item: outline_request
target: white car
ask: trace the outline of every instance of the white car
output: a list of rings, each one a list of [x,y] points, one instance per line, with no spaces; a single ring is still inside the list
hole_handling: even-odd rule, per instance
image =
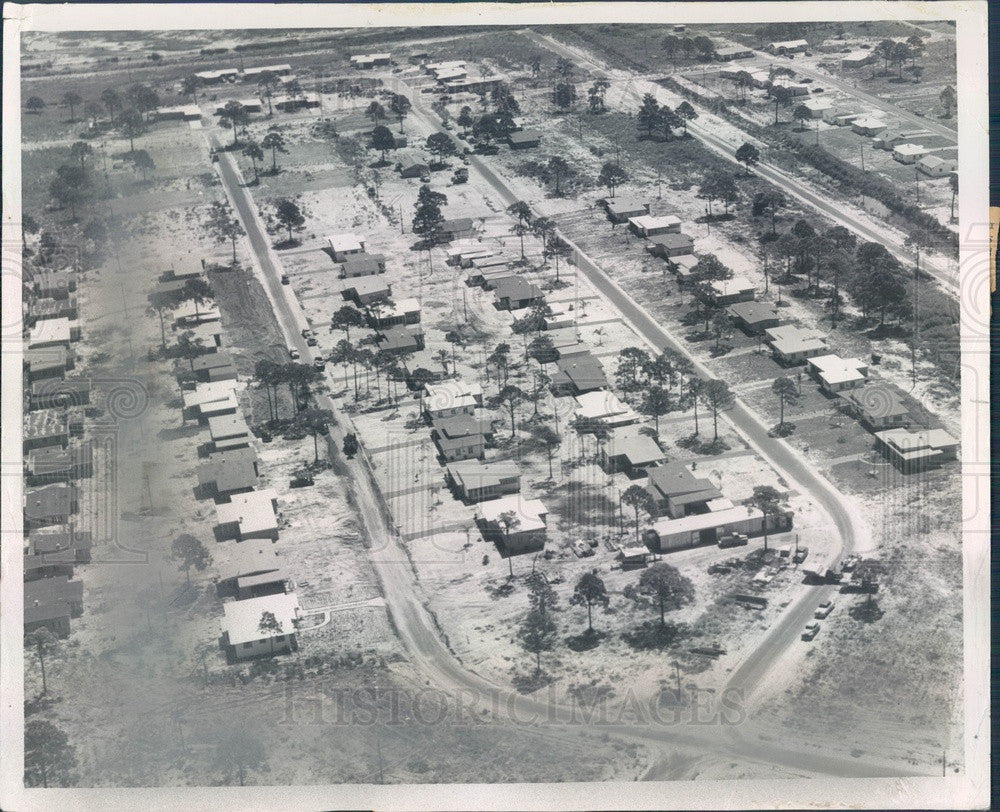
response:
[[[834,602],[832,600],[828,600],[821,603],[814,613],[814,617],[818,619],[826,619],[833,610],[835,606]]]
[[[289,349],[289,356],[294,360],[299,359],[300,355],[299,351],[294,347]]]
[[[805,641],[810,641],[814,639],[820,630],[820,624],[814,621],[807,624],[806,625],[804,630],[801,635],[801,639]]]

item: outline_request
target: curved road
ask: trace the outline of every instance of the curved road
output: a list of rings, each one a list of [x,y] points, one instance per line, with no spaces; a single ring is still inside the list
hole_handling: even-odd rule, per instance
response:
[[[478,710],[488,710],[514,723],[550,726],[554,734],[565,728],[567,735],[577,740],[582,730],[595,735],[613,734],[647,745],[693,747],[717,757],[782,766],[799,773],[860,777],[921,775],[926,773],[910,766],[868,758],[863,760],[820,752],[812,753],[767,741],[747,739],[745,733],[723,725],[613,724],[585,723],[581,709],[545,702],[493,683],[466,669],[448,648],[415,583],[415,576],[405,546],[384,520],[381,505],[360,459],[345,461],[356,498],[359,517],[370,540],[372,564],[380,585],[393,626],[414,664],[435,687],[449,691],[460,702]],[[217,167],[230,199],[243,224],[263,278],[263,284],[291,346],[297,347],[305,360],[312,354],[299,333],[307,321],[290,288],[280,285],[281,267],[257,214],[256,208],[228,154],[222,153]],[[743,665],[746,686],[761,676],[764,670]],[[343,429],[337,425],[330,430],[331,451],[342,439]],[[321,407],[336,410],[331,399],[324,394],[317,398]],[[658,765],[645,776],[651,780],[658,776]],[[808,601],[805,610],[810,612],[814,601]],[[796,617],[794,630],[801,628]],[[843,526],[851,533],[849,521]]]

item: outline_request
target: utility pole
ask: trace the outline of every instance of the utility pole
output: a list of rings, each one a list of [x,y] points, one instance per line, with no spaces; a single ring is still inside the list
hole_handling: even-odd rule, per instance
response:
[[[405,223],[403,213],[402,201],[399,204],[401,234],[405,234]]]
[[[672,664],[675,670],[676,683],[677,687],[677,696],[678,704],[680,704],[682,696],[682,688],[680,671],[679,666],[679,662],[675,660]]]
[[[657,171],[657,184],[658,190],[657,199],[660,200],[662,199],[661,188],[661,170],[658,166]]]
[[[378,762],[378,784],[384,784],[384,770],[383,759],[380,742],[380,739],[377,735],[376,739]]]

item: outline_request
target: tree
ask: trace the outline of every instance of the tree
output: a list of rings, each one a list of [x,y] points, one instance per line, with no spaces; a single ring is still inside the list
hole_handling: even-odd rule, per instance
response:
[[[760,153],[757,147],[748,142],[744,142],[735,152],[735,157],[737,161],[744,164],[745,168],[745,173],[749,175],[751,166],[756,165],[759,161],[760,157]]]
[[[271,128],[265,135],[261,142],[261,146],[265,149],[270,149],[272,153],[272,173],[277,175],[278,169],[276,159],[276,153],[288,154],[285,139],[281,132],[275,128]]]
[[[654,96],[650,93],[645,93],[642,99],[640,107],[637,113],[637,121],[640,129],[644,130],[647,138],[651,137],[659,122],[660,111],[660,107]]]
[[[532,433],[534,437],[545,449],[548,458],[549,480],[553,479],[553,454],[556,448],[558,448],[562,441],[561,435],[548,425],[543,424],[533,429]]]
[[[905,300],[907,292],[905,279],[898,261],[884,246],[878,243],[865,243],[858,247],[855,257],[856,271],[850,282],[849,291],[865,314],[874,309],[878,309],[880,316],[880,325],[884,325],[887,310],[898,307]]]
[[[794,107],[792,115],[794,120],[798,121],[800,130],[804,129],[804,122],[812,118],[812,110],[804,104],[799,104]]]
[[[779,107],[789,104],[792,97],[790,90],[786,87],[782,85],[772,85],[767,92],[774,98],[775,106],[775,119],[774,124],[778,126],[779,120]]]
[[[159,317],[161,330],[161,350],[165,352],[166,348],[164,314],[172,310],[182,302],[182,291],[178,290],[171,290],[169,291],[157,291],[151,292],[148,296],[148,300],[151,310],[155,312]]]
[[[385,120],[387,116],[385,109],[378,101],[372,101],[365,111],[365,116],[371,119],[373,123],[377,125],[380,121]]]
[[[699,188],[700,195],[708,199],[709,217],[713,217],[712,206],[713,200],[720,200],[724,202],[727,215],[728,213],[728,206],[738,198],[738,189],[732,173],[724,170],[710,170],[706,175]]]
[[[509,543],[510,534],[518,529],[521,523],[516,511],[503,511],[497,518],[497,522],[501,529],[504,535],[504,546],[508,561],[510,574],[508,578],[513,579],[512,561],[513,555]]]
[[[543,255],[547,253],[551,237],[555,234],[557,226],[555,221],[548,217],[540,216],[531,221],[531,230],[534,235],[541,239],[543,250]]]
[[[426,149],[437,158],[436,165],[444,164],[444,158],[454,155],[456,151],[454,142],[446,133],[440,132],[434,132],[428,138],[426,144]]]
[[[139,171],[142,175],[145,181],[148,177],[148,173],[155,170],[156,166],[148,151],[144,149],[132,151],[130,156],[133,167]]]
[[[909,46],[904,42],[895,42],[889,55],[891,63],[899,65],[899,74],[898,78],[902,80],[903,68],[905,64],[911,57],[911,51]]]
[[[349,305],[344,305],[335,312],[331,320],[331,326],[335,329],[344,330],[347,341],[350,342],[350,329],[353,327],[363,327],[366,322],[362,313],[354,307]]]
[[[534,571],[526,578],[529,588],[528,600],[530,609],[545,615],[558,611],[559,596],[542,573]]]
[[[191,97],[192,101],[197,102],[197,92],[201,84],[200,78],[193,74],[185,77],[182,80],[181,86],[183,94]]]
[[[66,734],[50,721],[38,719],[27,720],[24,727],[24,781],[26,786],[49,788],[50,784],[57,786],[65,786],[69,784],[73,770],[76,766],[75,749],[69,742]]]
[[[495,347],[493,351],[487,359],[487,364],[497,367],[502,371],[503,377],[502,385],[506,386],[508,382],[509,366],[509,358],[511,349],[509,344],[502,342]],[[501,379],[498,373],[498,382]]]
[[[254,174],[254,182],[259,184],[259,175],[257,165],[258,161],[263,162],[264,158],[264,154],[262,146],[256,140],[248,140],[243,149],[243,154],[251,160]]]
[[[41,98],[37,96],[30,96],[25,103],[25,108],[29,113],[38,114],[46,107],[45,101]]]
[[[180,535],[174,539],[171,548],[173,559],[181,562],[180,567],[185,573],[187,585],[190,585],[190,571],[193,566],[199,572],[205,570],[212,560],[211,556],[200,540],[193,536],[185,533]]]
[[[622,493],[621,498],[622,503],[629,505],[634,509],[635,533],[635,539],[637,545],[639,542],[639,513],[641,509],[652,515],[655,510],[654,500],[647,489],[640,485],[631,485]]]
[[[220,243],[231,242],[233,255],[233,265],[237,263],[236,246],[237,240],[245,233],[241,224],[233,215],[227,203],[223,201],[215,201],[210,206],[207,219],[203,226],[207,234]]]
[[[149,113],[160,105],[160,101],[157,93],[150,86],[140,84],[136,84],[129,88],[127,92],[127,96],[134,107],[141,113],[145,114],[147,122],[149,117]]]
[[[27,249],[27,242],[26,238],[28,234],[34,234],[38,233],[40,229],[40,225],[36,219],[31,214],[22,211],[22,220],[21,224],[22,238],[22,246]]]
[[[555,193],[558,197],[562,194],[561,185],[561,181],[569,173],[569,165],[565,159],[559,156],[551,156],[548,162],[548,167],[553,176],[555,184]]]
[[[83,111],[84,115],[90,120],[92,128],[96,127],[98,119],[101,115],[104,108],[96,102],[92,101],[85,103]]]
[[[718,416],[720,412],[727,410],[734,405],[735,398],[729,387],[724,381],[717,379],[711,379],[705,383],[700,395],[702,402],[712,413],[714,434],[712,442],[718,441]]]
[[[662,131],[662,136],[664,140],[670,140],[673,136],[673,131],[682,126],[684,122],[677,114],[666,105],[660,108],[656,121],[657,128]]]
[[[949,185],[951,193],[950,208],[950,217],[949,219],[952,223],[955,219],[954,209],[956,196],[959,188],[959,177],[957,172],[954,172],[949,175]]]
[[[483,115],[474,124],[472,130],[473,137],[478,141],[487,144],[502,137],[497,121],[496,117],[492,115]]]
[[[91,191],[89,177],[79,166],[63,164],[56,171],[56,176],[51,182],[49,188],[50,193],[61,207],[69,206],[71,211],[71,219],[76,220],[76,208],[88,198]]]
[[[273,109],[272,100],[274,92],[280,85],[280,79],[273,71],[263,71],[258,76],[258,89],[261,94],[267,100],[268,106],[268,115],[273,117]]]
[[[648,351],[636,346],[627,346],[620,351],[615,375],[619,388],[626,393],[638,391],[644,385],[641,377],[651,361]]]
[[[128,138],[130,143],[130,152],[135,152],[134,142],[134,138],[142,134],[145,130],[145,125],[142,117],[139,111],[133,108],[128,108],[120,114],[117,126],[122,135]]]
[[[84,141],[78,141],[73,143],[70,149],[71,156],[79,161],[81,170],[86,172],[86,159],[93,154],[93,149],[90,144]]]
[[[609,190],[611,198],[614,198],[616,187],[628,179],[628,175],[624,169],[616,163],[611,162],[607,162],[603,165],[597,180],[599,184],[606,186]]]
[[[588,615],[588,633],[593,633],[592,618],[592,608],[597,605],[607,609],[610,603],[610,599],[603,581],[594,570],[593,572],[582,574],[576,585],[570,601],[571,605],[586,606]]]
[[[939,100],[944,109],[943,118],[950,118],[952,115],[957,103],[957,95],[955,89],[950,86],[945,86],[940,93]]]
[[[507,208],[507,213],[516,218],[516,222],[510,231],[520,238],[521,259],[525,259],[524,244],[524,238],[525,234],[529,233],[533,217],[529,204],[522,200],[518,200],[511,204]]]
[[[121,110],[123,105],[122,99],[118,92],[112,88],[107,88],[101,94],[101,100],[108,111],[110,121],[113,126],[115,122],[115,110]]]
[[[694,436],[698,436],[699,432],[698,411],[698,404],[705,386],[705,381],[696,375],[691,375],[687,380],[688,387],[684,400],[690,403],[693,409],[693,413],[695,425]]]
[[[47,657],[57,652],[59,647],[59,640],[51,630],[44,626],[25,634],[24,645],[25,650],[34,649],[39,662],[43,686],[42,691],[43,695],[47,694],[47,682],[45,662]]]
[[[765,213],[769,213],[771,220],[771,234],[776,235],[776,213],[778,209],[783,208],[786,204],[786,200],[783,194],[775,189],[769,189],[755,194],[752,204],[752,212],[753,216],[760,216]]]
[[[341,364],[344,370],[345,382],[345,388],[347,385],[348,365],[350,365],[353,371],[353,378],[354,398],[356,403],[359,399],[360,395],[359,391],[357,371],[357,365],[359,358],[356,348],[346,339],[341,339],[334,347],[329,357],[331,362],[337,364]]]
[[[640,578],[637,586],[630,595],[639,605],[651,605],[658,608],[661,628],[666,628],[665,612],[675,611],[694,601],[694,584],[671,565],[666,563],[657,563],[647,568]]]
[[[305,223],[305,218],[299,207],[292,199],[284,198],[277,201],[275,205],[275,213],[277,221],[287,230],[288,238],[288,243],[292,245],[293,237],[293,231],[301,231]]]
[[[314,444],[314,463],[318,463],[318,437],[327,433],[329,426],[335,422],[333,411],[326,409],[311,408],[298,413],[296,420],[303,429],[313,436]]]
[[[239,101],[231,100],[225,104],[223,111],[219,117],[219,122],[220,126],[225,127],[231,126],[233,131],[233,146],[238,146],[238,136],[237,129],[241,127],[245,127],[249,120],[249,115],[246,109]]]
[[[518,631],[518,637],[523,648],[536,656],[536,674],[541,672],[540,656],[543,651],[550,651],[553,647],[556,640],[557,629],[554,622],[548,614],[532,609],[525,618]]]
[[[75,120],[75,108],[84,102],[83,98],[77,93],[73,91],[67,91],[64,95],[62,100],[64,104],[70,108],[70,120],[71,122]]]
[[[868,558],[864,558],[856,564],[853,576],[861,581],[863,591],[867,594],[866,603],[866,607],[871,608],[872,596],[876,590],[878,578],[885,572],[885,566],[879,560]]]
[[[384,125],[378,125],[372,130],[371,143],[372,147],[381,153],[380,163],[386,164],[386,153],[390,150],[396,149],[396,140],[390,129]]]
[[[881,41],[872,49],[872,53],[875,57],[883,60],[884,64],[884,70],[887,71],[892,58],[892,52],[895,44],[893,40],[886,38]]]
[[[680,103],[675,109],[674,112],[683,122],[685,137],[688,133],[687,128],[688,122],[698,119],[698,114],[694,107],[686,100]]]
[[[390,102],[390,109],[397,118],[399,122],[400,132],[403,133],[403,120],[410,111],[412,107],[410,100],[406,96],[399,94],[394,94]]]
[[[610,82],[606,79],[600,77],[588,90],[588,102],[592,113],[600,113],[606,111],[606,105],[605,100],[607,91],[610,87]]]
[[[433,191],[429,185],[425,184],[420,187],[415,207],[415,215],[411,226],[414,233],[421,237],[428,247],[437,243],[440,239],[442,233],[441,229],[444,219],[441,208],[447,201],[446,196],[439,192]]]
[[[784,422],[785,404],[793,405],[798,402],[800,396],[798,388],[794,381],[789,377],[783,376],[774,380],[772,386],[772,390],[779,399],[780,411],[779,431],[784,428]]]
[[[472,108],[466,105],[462,107],[456,121],[457,121],[458,126],[462,128],[463,133],[467,134],[474,124],[474,120],[472,116]]]
[[[502,407],[507,409],[510,417],[512,436],[516,436],[516,431],[515,416],[517,407],[525,400],[525,393],[518,386],[511,384],[505,384],[491,402],[491,408],[497,408]]]
[[[342,451],[347,459],[353,459],[359,450],[360,448],[356,434],[352,433],[345,434],[342,446]]]
[[[764,545],[764,550],[767,551],[768,525],[769,519],[779,514],[782,508],[783,497],[781,493],[772,486],[766,485],[755,486],[749,504],[761,511],[763,515]]]
[[[245,786],[248,773],[253,770],[259,770],[266,767],[266,749],[258,737],[245,730],[229,730],[221,733],[216,740],[213,766],[223,772],[226,782],[231,782],[234,773],[240,786]]]
[[[194,331],[188,330],[178,334],[176,345],[176,351],[179,357],[189,361],[191,371],[193,372],[193,361],[205,352],[205,348],[203,339],[195,336]]]
[[[576,103],[577,97],[577,93],[575,85],[569,82],[561,82],[556,85],[554,93],[555,104],[560,108],[564,110],[570,108]]]

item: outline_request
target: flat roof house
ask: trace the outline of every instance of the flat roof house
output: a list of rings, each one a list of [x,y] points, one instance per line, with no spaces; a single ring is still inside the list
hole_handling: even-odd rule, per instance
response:
[[[766,329],[765,334],[775,359],[786,365],[792,365],[804,363],[807,359],[827,353],[826,341],[818,331],[794,325],[785,325]]]
[[[602,199],[601,203],[605,209],[609,220],[615,224],[625,223],[634,218],[649,214],[650,202],[637,198],[623,197],[609,198]]]
[[[26,528],[35,528],[67,523],[70,516],[79,511],[79,492],[75,485],[58,483],[27,490],[24,497],[24,522]]]
[[[654,501],[658,512],[673,518],[678,518],[692,514],[707,512],[709,503],[722,497],[722,492],[706,478],[695,477],[688,467],[680,462],[671,462],[650,470],[647,490]]]
[[[460,499],[466,502],[478,502],[520,492],[521,474],[514,460],[500,461],[485,463],[477,459],[472,459],[449,464],[446,469],[446,478],[453,487]]]
[[[57,553],[72,552],[74,563],[81,564],[91,563],[93,541],[92,532],[77,530],[74,525],[63,524],[31,530],[28,542],[28,554],[42,556]]]
[[[244,80],[251,79],[256,79],[266,72],[278,76],[286,75],[291,73],[292,69],[289,64],[273,64],[269,65],[245,68],[243,71],[243,76]]]
[[[856,50],[844,55],[841,59],[841,68],[855,68],[865,66],[869,64],[873,61],[874,55],[870,50]]]
[[[321,99],[318,93],[306,92],[295,95],[282,95],[273,98],[272,103],[273,108],[285,112],[292,112],[299,109],[309,109],[321,107]]]
[[[224,615],[222,622],[222,642],[232,660],[243,660],[261,656],[289,653],[297,649],[296,624],[300,616],[300,607],[296,593],[281,593],[223,603]],[[261,621],[265,613],[273,615],[279,627],[275,630],[261,630]]]
[[[63,482],[73,479],[90,478],[93,474],[93,445],[87,442],[71,444],[65,448],[57,446],[35,449],[30,452],[27,460],[25,482],[31,486],[42,485],[54,482]]]
[[[864,136],[874,136],[886,129],[888,125],[880,119],[870,116],[865,116],[853,119],[850,125],[853,131]]]
[[[957,459],[959,442],[946,431],[938,429],[913,431],[905,428],[895,428],[875,433],[875,448],[904,473],[912,473],[937,467],[945,462]]]
[[[211,440],[211,451],[224,451],[229,449],[245,447],[250,444],[252,436],[250,429],[241,413],[209,417],[207,421]]]
[[[699,514],[693,514],[678,518],[657,520],[645,534],[646,544],[659,553],[716,543],[721,536],[734,532],[755,535],[762,533],[764,528],[764,515],[759,509],[749,506],[732,504],[729,500],[721,499],[719,509]],[[768,516],[769,531],[778,531],[791,527],[791,514]]]
[[[627,405],[623,403],[613,392],[605,390],[586,392],[576,397],[577,408],[574,415],[582,422],[609,428],[638,422],[640,416]]]
[[[934,155],[928,155],[921,158],[917,163],[917,168],[921,173],[930,177],[944,177],[957,169],[957,161],[953,159],[947,159]]]
[[[911,143],[903,143],[894,147],[892,153],[894,160],[907,165],[914,164],[921,158],[928,154],[928,148],[919,144]]]
[[[632,479],[646,475],[650,469],[664,462],[666,457],[657,443],[649,436],[640,432],[633,427],[627,427],[613,432],[610,438],[601,448],[600,465],[608,473],[622,472]]]
[[[201,464],[198,469],[198,494],[200,498],[211,498],[223,501],[235,494],[246,493],[255,489],[258,483],[258,469],[256,453],[248,447],[243,449],[236,449],[212,454],[207,462]]]
[[[234,82],[238,75],[238,70],[234,68],[211,70],[198,72],[194,74],[203,84],[217,84],[226,81]]]
[[[192,419],[205,423],[211,417],[223,415],[235,415],[239,409],[239,402],[234,390],[236,382],[231,380],[199,383],[194,390],[183,391],[182,398],[183,407],[182,413],[185,420]]]
[[[232,494],[229,502],[216,505],[217,521],[215,530],[216,538],[220,541],[234,539],[239,542],[249,539],[269,539],[274,542],[278,539],[277,494],[272,488],[263,490]]]
[[[23,363],[27,370],[27,378],[29,383],[52,378],[63,378],[66,371],[75,365],[71,351],[62,345],[41,348],[24,350]]]
[[[352,301],[359,306],[367,305],[377,300],[391,296],[391,284],[378,275],[369,275],[354,278],[344,283],[342,295],[345,300]]]
[[[74,272],[67,270],[52,270],[38,273],[33,276],[34,289],[37,295],[42,298],[67,299],[71,293],[75,292],[77,288],[77,282]]]
[[[692,254],[694,250],[694,238],[684,233],[663,233],[651,237],[646,249],[655,256],[666,258]]]
[[[353,278],[362,276],[375,275],[386,272],[385,256],[381,254],[369,254],[365,252],[348,255],[341,265],[339,278]]]
[[[544,292],[535,284],[518,277],[513,277],[501,281],[497,286],[495,292],[495,304],[498,309],[510,311],[521,309],[544,302]]]
[[[649,214],[643,214],[629,219],[630,230],[642,237],[650,237],[669,233],[680,234],[681,219],[673,215],[662,215],[656,216]]]
[[[244,98],[242,99],[230,99],[218,103],[214,111],[215,115],[223,115],[226,111],[226,105],[234,101],[238,103],[247,113],[259,113],[263,111],[263,104],[259,98]]]
[[[533,130],[522,130],[517,132],[513,132],[508,135],[508,142],[511,149],[528,149],[538,147],[542,137],[540,132]]]
[[[443,221],[441,225],[441,231],[442,239],[449,241],[460,238],[468,238],[475,234],[474,222],[472,218],[465,217],[461,218],[449,219]]]
[[[390,354],[402,354],[418,352],[424,348],[424,333],[418,328],[397,325],[385,328],[379,333],[377,346],[380,351]]]
[[[770,42],[766,47],[770,53],[778,55],[784,55],[790,53],[795,53],[804,51],[808,49],[809,45],[808,41],[804,39],[798,39],[794,40]]]
[[[342,263],[351,255],[363,253],[365,250],[365,240],[352,234],[337,234],[327,236],[326,238],[335,261]]]
[[[369,319],[375,328],[383,328],[398,325],[411,325],[419,323],[421,319],[421,306],[417,298],[407,298],[393,301],[390,307],[384,308],[378,316],[370,313]]]
[[[784,320],[782,309],[773,304],[750,301],[735,302],[727,308],[727,312],[736,325],[750,335],[761,335],[767,329],[780,326]]]
[[[810,85],[795,81],[787,77],[778,77],[772,81],[771,88],[783,88],[792,96],[805,96],[809,94],[810,90]]]
[[[216,352],[203,355],[194,359],[190,366],[198,381],[206,382],[221,381],[236,381],[238,372],[232,356],[227,352]]]
[[[905,426],[909,421],[909,410],[903,402],[898,390],[890,384],[879,382],[868,384],[841,392],[840,395],[848,409],[860,422],[871,430],[876,431]]]
[[[807,362],[809,372],[819,383],[822,390],[833,393],[862,386],[867,380],[868,365],[863,361],[854,358],[846,359],[834,354],[827,354],[810,358]]]
[[[49,298],[38,298],[28,304],[25,319],[27,324],[30,328],[39,321],[64,317],[71,320],[78,319],[79,314],[77,297],[71,295],[64,299]]]
[[[812,98],[807,100],[802,103],[810,112],[813,119],[818,119],[823,118],[824,114],[833,108],[833,103],[827,99]]]
[[[548,306],[548,312],[543,319],[543,328],[547,331],[557,330],[563,328],[570,328],[574,326],[576,322],[575,315],[571,305],[560,302],[547,302]]]
[[[736,45],[722,47],[716,50],[714,56],[716,60],[723,61],[729,61],[746,58],[752,58],[754,55],[754,51],[746,46]]]
[[[604,389],[609,385],[601,361],[588,352],[578,354],[559,357],[556,362],[557,370],[551,377],[551,387],[554,394],[577,396]]]
[[[63,346],[68,348],[71,342],[79,339],[81,335],[81,329],[78,322],[69,320],[66,316],[38,321],[29,331],[27,344],[29,349],[37,349],[54,346]]]
[[[162,120],[173,120],[196,121],[201,119],[202,115],[201,108],[195,104],[171,106],[160,107],[152,112],[152,118],[157,121]]]
[[[434,420],[431,435],[440,456],[446,462],[483,458],[488,435],[493,429],[489,423],[466,414]]]
[[[67,410],[53,408],[26,412],[23,416],[23,430],[22,441],[23,451],[26,455],[33,449],[48,447],[64,447],[69,443],[70,431]]]
[[[537,499],[525,498],[523,494],[513,494],[480,503],[477,518],[481,532],[485,540],[494,542],[504,557],[508,557],[538,551],[545,547],[547,510],[541,501]],[[514,525],[507,527],[502,519],[507,514],[513,514]]]
[[[734,277],[729,279],[719,280],[711,280],[704,288],[706,297],[717,306],[725,306],[740,302],[752,302],[756,290],[750,281],[742,277]]]
[[[218,563],[219,578],[216,585],[219,598],[234,597],[241,600],[288,592],[291,584],[288,574],[283,570],[274,544],[263,542],[248,541],[237,545],[231,545],[221,549],[220,554],[228,554],[226,559]]]
[[[439,383],[428,383],[424,385],[424,393],[421,399],[421,411],[432,420],[463,414],[473,415],[477,407],[482,406],[483,394],[481,384],[469,383],[459,379],[452,379]]]
[[[30,410],[53,408],[68,408],[89,405],[91,400],[92,382],[89,378],[74,377],[61,379],[51,378],[38,381],[31,384],[29,406]]]

